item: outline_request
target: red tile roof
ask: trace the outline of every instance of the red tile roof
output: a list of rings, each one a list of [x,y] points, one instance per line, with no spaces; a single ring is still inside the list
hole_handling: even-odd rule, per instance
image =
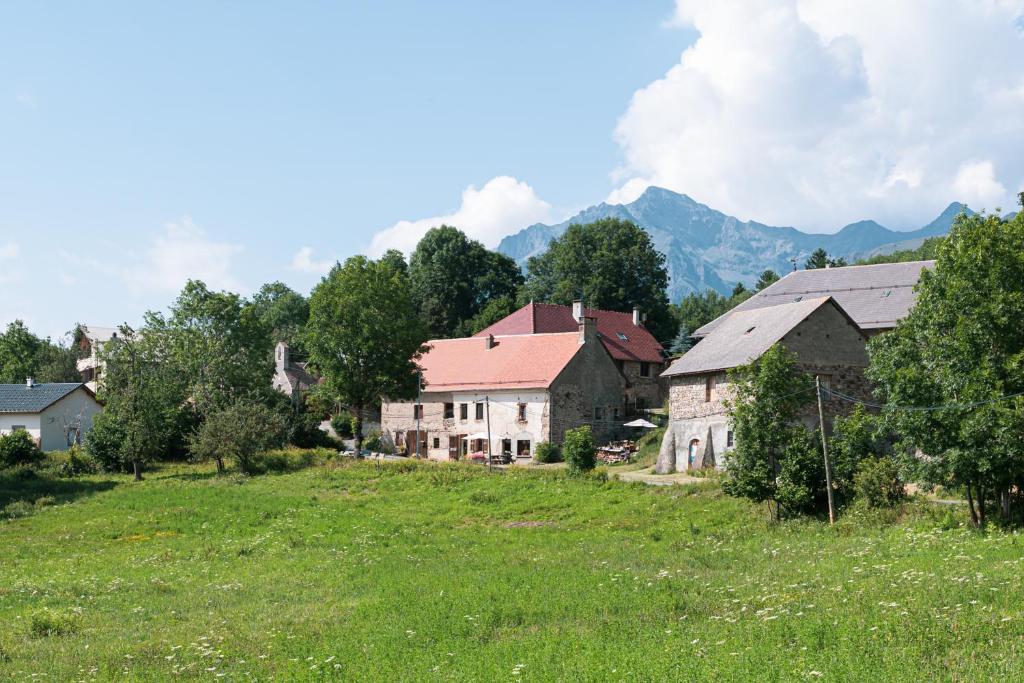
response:
[[[488,350],[486,338],[476,337],[428,341],[429,350],[419,361],[423,374],[424,391],[464,391],[486,389],[541,389],[549,387],[581,347],[578,332],[557,334],[497,336],[493,347]]]
[[[614,359],[619,360],[661,363],[664,359],[662,347],[645,327],[633,324],[632,313],[585,308],[583,315],[597,319],[597,331],[609,355]],[[573,316],[572,307],[559,305],[530,303],[480,332],[475,336],[500,335],[520,335],[569,332],[578,329],[578,323]]]

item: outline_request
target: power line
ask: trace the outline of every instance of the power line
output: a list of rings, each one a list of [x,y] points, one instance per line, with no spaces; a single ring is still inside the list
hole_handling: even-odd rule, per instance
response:
[[[990,399],[965,403],[945,404],[926,406],[906,406],[890,404],[880,404],[862,400],[833,390],[825,390],[829,395],[833,395],[840,399],[848,402],[882,410],[900,410],[908,412],[927,412],[941,410],[966,409],[998,403],[1010,399],[1024,396],[1024,392],[1010,394]]]

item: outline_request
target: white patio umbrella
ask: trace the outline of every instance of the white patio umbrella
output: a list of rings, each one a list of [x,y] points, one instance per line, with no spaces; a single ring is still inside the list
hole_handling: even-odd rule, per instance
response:
[[[623,426],[629,427],[644,428],[656,428],[658,426],[646,420],[641,418],[624,424]]]

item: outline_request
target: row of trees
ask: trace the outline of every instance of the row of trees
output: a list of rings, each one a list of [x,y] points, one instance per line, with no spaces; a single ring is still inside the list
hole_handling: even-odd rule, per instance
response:
[[[919,482],[964,492],[974,525],[984,525],[993,507],[1005,518],[1011,516],[1024,482],[1024,333],[1024,212],[1007,221],[995,215],[960,215],[947,238],[930,243],[937,261],[935,267],[922,273],[913,310],[894,330],[870,340],[868,377],[873,381],[880,409],[872,411],[859,407],[849,418],[837,418],[830,446],[835,494],[849,500],[858,480],[873,482],[874,495],[893,498],[895,472]],[[733,372],[737,395],[730,407],[737,441],[725,486],[729,493],[767,502],[773,513],[819,511],[825,500],[825,475],[819,442],[798,421],[815,397],[811,378],[797,369],[793,358],[777,346],[754,363]]]
[[[79,381],[79,374],[76,368],[78,357],[75,346],[55,343],[48,338],[42,338],[32,333],[21,320],[15,320],[9,324],[4,332],[0,333],[0,384],[22,383],[30,376],[42,382],[72,382]]]

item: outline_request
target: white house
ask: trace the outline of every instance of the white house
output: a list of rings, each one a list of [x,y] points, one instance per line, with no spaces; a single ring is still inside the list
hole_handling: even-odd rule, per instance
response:
[[[43,451],[65,450],[74,444],[81,443],[92,426],[93,417],[103,410],[93,392],[83,383],[59,383],[37,384],[29,378],[24,384],[0,384],[0,436],[19,430],[27,431]]]

